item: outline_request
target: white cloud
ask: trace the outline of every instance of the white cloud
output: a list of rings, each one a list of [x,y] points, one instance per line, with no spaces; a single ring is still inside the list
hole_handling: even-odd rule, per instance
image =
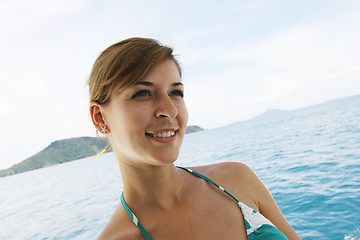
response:
[[[273,32],[270,36],[252,44],[243,45],[243,43],[233,46],[218,46],[214,49],[190,49],[186,51],[194,58],[186,59],[193,64],[197,65],[206,59],[206,63],[215,69],[204,70],[199,74],[190,76],[186,83],[193,89],[188,95],[189,109],[194,118],[210,127],[219,126],[234,121],[246,119],[270,108],[293,109],[317,103],[331,99],[360,93],[360,67],[360,32],[354,29],[360,29],[360,18],[356,11],[351,10],[341,15],[325,15],[315,21],[308,21]],[[220,68],[227,64],[226,72]],[[217,72],[214,76],[213,72]]]
[[[0,26],[0,33],[5,34],[11,34],[22,35],[25,33],[30,33],[36,29],[42,26],[49,24],[56,19],[61,17],[66,14],[84,7],[85,1],[81,0],[64,0],[60,1],[54,0],[33,0],[29,1],[17,0],[2,0],[0,10],[0,20],[2,23]]]
[[[135,36],[155,37],[174,47],[184,67],[185,94],[190,114],[190,124],[197,124],[203,127],[211,128],[250,118],[270,108],[292,109],[343,96],[359,93],[360,39],[360,23],[357,2],[339,1],[334,4],[324,1],[321,5],[310,3],[298,11],[295,6],[269,1],[239,3],[235,1],[229,3],[201,2],[180,2],[146,1],[122,3],[118,1],[92,2],[83,0],[77,1],[37,0],[31,1],[7,0],[1,2],[0,13],[1,54],[0,61],[2,68],[1,85],[3,101],[1,105],[0,119],[2,126],[8,126],[2,131],[6,138],[2,138],[0,149],[8,159],[14,158],[14,152],[8,153],[7,149],[16,149],[16,144],[22,145],[23,153],[15,158],[19,161],[55,140],[62,138],[94,134],[88,114],[87,92],[84,82],[97,55],[107,46],[126,37]]]

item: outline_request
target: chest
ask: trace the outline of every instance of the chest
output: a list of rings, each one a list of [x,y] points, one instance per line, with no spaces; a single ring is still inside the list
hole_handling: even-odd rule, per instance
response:
[[[148,226],[150,234],[154,240],[169,239],[175,240],[180,239],[204,239],[209,240],[222,239],[233,240],[247,239],[246,234],[244,219],[240,209],[235,201],[231,199],[223,193],[214,189],[211,191],[200,191],[196,194],[191,194],[192,197],[185,200],[173,209],[153,217],[152,221]]]

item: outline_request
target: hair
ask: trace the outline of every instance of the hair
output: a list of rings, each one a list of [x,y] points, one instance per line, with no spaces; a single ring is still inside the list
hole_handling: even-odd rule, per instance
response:
[[[173,53],[173,49],[163,45],[158,41],[153,39],[134,37],[119,42],[112,45],[103,51],[96,60],[93,66],[91,73],[87,82],[89,86],[90,102],[96,102],[101,105],[105,105],[110,102],[111,96],[117,94],[134,85],[145,78],[145,77],[154,67],[168,59],[172,60],[176,64],[181,77],[181,68]],[[106,152],[111,147],[110,143],[105,149],[100,152],[100,155]]]
[[[124,40],[112,45],[103,51],[94,63],[90,76],[87,82],[89,86],[90,102],[96,102],[103,105],[107,104],[110,100],[112,95],[120,92],[134,85],[139,81],[143,80],[144,78],[151,70],[155,66],[166,60],[171,59],[176,65],[181,76],[181,69],[179,64],[173,53],[173,49],[163,45],[158,41],[153,39],[136,37]]]

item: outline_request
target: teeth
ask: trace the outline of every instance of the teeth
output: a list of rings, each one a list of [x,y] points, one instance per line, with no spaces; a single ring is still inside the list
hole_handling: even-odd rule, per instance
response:
[[[152,134],[153,137],[162,138],[171,137],[175,135],[175,132],[173,131],[169,131],[165,132],[161,132],[154,134]]]

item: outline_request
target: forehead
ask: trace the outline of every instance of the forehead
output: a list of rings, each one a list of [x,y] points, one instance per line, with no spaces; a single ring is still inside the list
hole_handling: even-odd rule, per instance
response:
[[[140,86],[157,87],[163,87],[161,86],[172,87],[183,86],[181,78],[181,74],[180,70],[177,65],[173,60],[169,59],[155,66],[143,77],[138,79],[133,83],[127,86],[120,87],[124,84],[119,82],[112,92],[112,97],[132,89],[137,88]]]
[[[144,79],[140,79],[134,84],[140,84],[144,82],[147,82],[155,84],[172,84],[175,82],[180,82],[181,84],[181,77],[179,69],[177,65],[173,61],[169,59],[155,66],[145,75]]]

